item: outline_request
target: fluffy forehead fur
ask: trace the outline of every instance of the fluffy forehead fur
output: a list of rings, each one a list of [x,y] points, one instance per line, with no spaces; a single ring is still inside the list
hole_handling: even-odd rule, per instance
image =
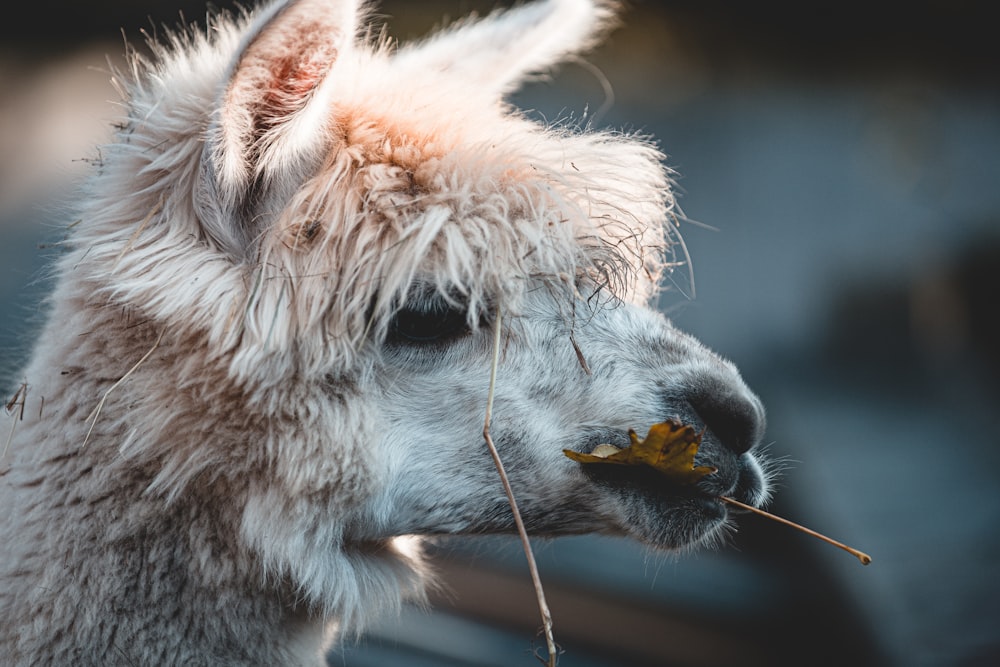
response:
[[[238,349],[232,371],[243,378],[253,374],[261,352],[279,356],[290,372],[353,366],[366,335],[380,336],[392,311],[417,281],[461,298],[470,306],[470,321],[499,304],[515,312],[530,281],[540,279],[571,296],[581,279],[624,301],[643,302],[653,294],[662,269],[673,205],[661,153],[642,137],[541,125],[512,110],[500,97],[520,76],[549,65],[543,50],[541,63],[507,63],[495,87],[478,82],[484,73],[472,63],[461,68],[434,51],[441,38],[396,51],[389,42],[359,35],[352,20],[326,25],[339,16],[303,12],[296,27],[318,43],[300,63],[296,36],[260,34],[242,59],[241,74],[223,88],[239,48],[278,7],[261,16],[219,21],[206,34],[175,36],[152,65],[136,59],[126,91],[129,117],[98,181],[86,228],[75,240],[97,274],[114,271],[113,298],[145,303],[157,317],[210,332],[214,347]],[[198,271],[198,279],[168,293],[148,278],[153,269],[182,276]],[[595,33],[610,11],[599,4],[587,24],[576,29]],[[244,66],[256,49],[268,51],[267,65]],[[279,77],[284,87],[262,95],[275,86],[267,77]],[[239,194],[251,182],[252,200]],[[208,115],[222,99],[224,112]],[[580,44],[552,46],[569,52]],[[287,59],[273,54],[288,47]]]

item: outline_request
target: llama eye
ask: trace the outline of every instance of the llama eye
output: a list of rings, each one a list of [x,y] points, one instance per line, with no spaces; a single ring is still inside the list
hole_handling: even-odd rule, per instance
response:
[[[391,321],[388,334],[389,343],[419,345],[447,342],[461,337],[469,333],[468,314],[465,308],[437,301],[424,308],[404,307],[397,312]]]

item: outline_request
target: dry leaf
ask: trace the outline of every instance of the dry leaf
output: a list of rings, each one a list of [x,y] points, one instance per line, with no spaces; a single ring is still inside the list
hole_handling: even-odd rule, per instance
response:
[[[589,455],[565,449],[564,454],[571,459],[580,463],[591,464],[645,465],[653,468],[677,484],[692,484],[709,474],[716,472],[716,468],[704,466],[695,466],[694,460],[703,435],[690,426],[674,420],[652,425],[645,439],[640,439],[634,431],[629,430],[630,446],[622,448],[607,444],[599,444]]]

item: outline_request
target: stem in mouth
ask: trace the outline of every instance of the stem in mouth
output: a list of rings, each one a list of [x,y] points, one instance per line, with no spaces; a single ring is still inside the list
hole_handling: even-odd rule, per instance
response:
[[[858,558],[863,565],[868,565],[872,561],[871,557],[867,554],[787,519],[773,514],[725,496],[719,496],[718,499],[729,504],[760,515],[784,524],[806,533],[821,540],[846,551]]]

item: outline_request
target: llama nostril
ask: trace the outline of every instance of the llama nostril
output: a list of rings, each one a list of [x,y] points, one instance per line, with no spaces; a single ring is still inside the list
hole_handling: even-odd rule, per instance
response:
[[[745,453],[761,440],[765,429],[763,408],[755,396],[740,393],[736,394],[724,391],[699,393],[689,398],[689,402],[706,427],[714,434],[723,445],[738,455]]]

